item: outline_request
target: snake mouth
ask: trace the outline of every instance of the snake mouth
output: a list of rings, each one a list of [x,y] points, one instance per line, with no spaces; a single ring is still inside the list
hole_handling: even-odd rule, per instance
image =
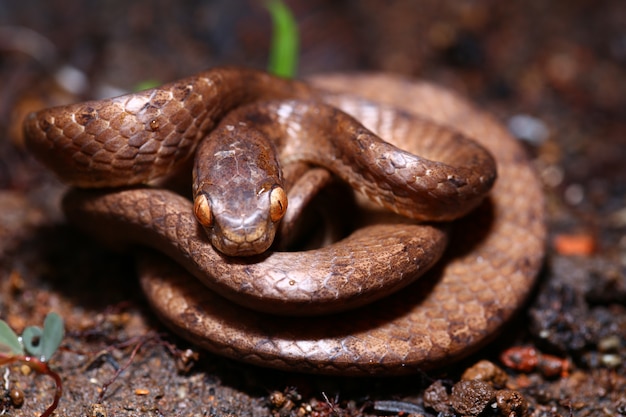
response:
[[[246,242],[239,244],[225,240],[217,239],[211,241],[213,245],[218,251],[227,256],[238,257],[242,257],[253,256],[261,254],[267,250],[271,245],[271,241],[266,245],[258,246],[258,242],[255,242],[256,245],[253,245],[248,242]]]
[[[237,227],[223,228],[218,222],[211,227],[205,229],[210,238],[213,247],[223,254],[229,256],[252,256],[261,254],[269,249],[274,240],[275,232],[274,224],[249,226],[241,225]]]

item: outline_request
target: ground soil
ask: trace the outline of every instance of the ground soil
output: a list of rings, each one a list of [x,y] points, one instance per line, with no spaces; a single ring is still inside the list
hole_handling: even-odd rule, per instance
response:
[[[300,75],[329,71],[366,70],[386,71],[432,80],[461,92],[512,126],[523,141],[543,182],[549,216],[548,256],[534,295],[518,318],[493,344],[469,359],[448,368],[409,377],[386,379],[323,378],[260,369],[198,351],[163,328],[141,297],[131,256],[106,250],[66,225],[58,204],[64,187],[27,154],[22,143],[19,121],[27,112],[47,105],[126,92],[147,82],[171,80],[219,64],[265,67],[271,30],[269,19],[260,2],[240,0],[179,2],[171,0],[90,2],[55,0],[0,1],[0,317],[19,333],[27,325],[40,324],[48,310],[60,312],[68,329],[60,351],[49,364],[63,378],[64,392],[56,415],[167,416],[298,416],[401,414],[448,415],[455,414],[559,416],[626,416],[626,25],[626,4],[622,1],[553,1],[535,0],[495,1],[289,1],[301,29]],[[17,365],[9,367],[0,389],[0,412],[15,416],[38,416],[53,399],[53,381]],[[458,383],[464,371],[480,360],[488,360],[504,372],[504,391],[494,395],[492,384]],[[529,364],[528,352],[539,352],[543,366],[523,370],[507,367],[501,356],[510,349],[522,349],[522,364]],[[25,402],[18,407],[20,391]]]

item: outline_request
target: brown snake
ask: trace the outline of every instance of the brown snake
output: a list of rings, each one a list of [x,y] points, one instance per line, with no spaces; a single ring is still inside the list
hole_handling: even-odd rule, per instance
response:
[[[442,261],[414,284],[406,285],[431,265],[442,251],[441,241],[433,237],[443,232],[436,226],[384,223],[365,226],[335,245],[309,252],[274,252],[250,258],[228,258],[214,251],[192,215],[191,202],[166,190],[145,188],[117,191],[71,192],[64,201],[68,218],[87,230],[111,240],[130,240],[159,248],[218,293],[247,306],[270,312],[309,314],[363,307],[326,317],[281,317],[259,313],[237,306],[202,286],[170,261],[156,257],[142,258],[141,283],[155,310],[172,329],[206,349],[252,363],[284,369],[351,375],[411,373],[467,355],[491,339],[524,301],[531,288],[543,257],[545,233],[541,189],[520,147],[497,122],[453,94],[427,83],[411,82],[383,75],[321,77],[313,82],[324,89],[354,93],[420,114],[474,138],[493,153],[498,165],[498,179],[490,195],[479,208],[455,223],[451,244]],[[63,178],[76,185],[121,186],[130,173],[139,175],[141,183],[160,175],[157,170],[170,170],[194,151],[194,142],[203,137],[227,110],[259,98],[318,98],[323,94],[305,84],[280,80],[252,71],[222,68],[135,95],[43,111],[25,121],[27,144],[36,155]],[[335,104],[354,116],[376,114],[375,109],[354,107],[358,101],[337,95]],[[381,117],[384,111],[370,120],[360,120],[374,131],[392,129],[398,117]],[[50,151],[73,146],[81,151],[58,156]],[[326,270],[322,285],[312,279]],[[207,278],[207,273],[226,277],[220,281]],[[94,144],[94,133],[105,139]],[[423,252],[433,254],[419,261]]]

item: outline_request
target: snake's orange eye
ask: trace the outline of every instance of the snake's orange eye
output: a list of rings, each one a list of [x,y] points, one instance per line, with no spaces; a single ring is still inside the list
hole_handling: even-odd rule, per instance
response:
[[[287,195],[282,187],[274,187],[270,192],[270,218],[272,222],[276,222],[280,220],[284,215],[287,209],[288,202]]]
[[[212,226],[213,220],[210,205],[207,198],[204,194],[199,194],[194,201],[194,213],[197,219],[203,226],[208,227]]]

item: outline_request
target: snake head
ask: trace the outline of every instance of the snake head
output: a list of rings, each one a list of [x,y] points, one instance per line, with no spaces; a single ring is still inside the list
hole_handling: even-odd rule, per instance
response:
[[[236,204],[227,204],[233,200],[223,198],[225,193],[218,194],[218,198],[211,198],[211,195],[203,192],[198,193],[194,200],[194,213],[198,221],[202,225],[215,248],[224,254],[230,256],[248,256],[260,254],[267,250],[273,242],[277,229],[276,225],[283,217],[287,208],[287,194],[281,186],[274,186],[255,195],[245,195],[245,192],[239,193],[239,197],[235,198]],[[231,199],[235,193],[231,191],[230,195]]]
[[[224,123],[212,132],[200,145],[196,153],[193,184],[194,206],[194,213],[216,249],[228,256],[247,256],[261,254],[270,247],[276,234],[277,224],[285,214],[287,207],[287,196],[283,186],[282,174],[277,157],[276,149],[266,136],[257,130],[250,128],[244,123]]]

